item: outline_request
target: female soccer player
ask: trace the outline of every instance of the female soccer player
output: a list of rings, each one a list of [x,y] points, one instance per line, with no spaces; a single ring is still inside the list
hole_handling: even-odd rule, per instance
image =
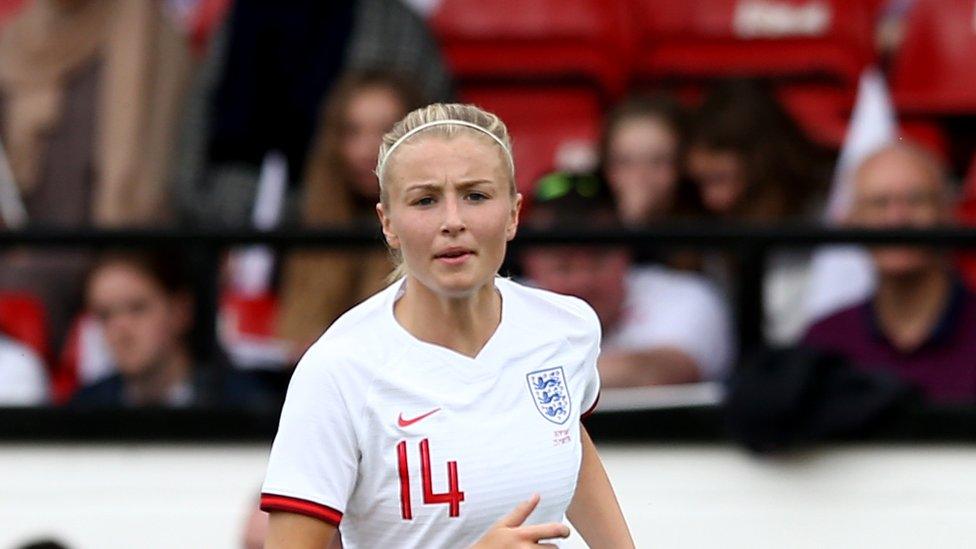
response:
[[[401,279],[341,317],[307,352],[294,373],[272,451],[261,504],[271,515],[267,548],[326,547],[339,527],[344,547],[546,547],[569,532],[561,522],[565,514],[591,547],[633,547],[632,540],[601,462],[579,419],[594,407],[598,396],[599,321],[591,308],[578,299],[524,287],[496,275],[517,226],[521,197],[516,191],[510,143],[505,125],[494,115],[469,105],[436,104],[411,112],[384,137],[376,167],[382,195],[377,210],[388,246],[401,257]]]

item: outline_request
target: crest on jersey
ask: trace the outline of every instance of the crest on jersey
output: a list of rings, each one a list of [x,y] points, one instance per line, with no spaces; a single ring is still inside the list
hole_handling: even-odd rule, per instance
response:
[[[571,400],[569,394],[564,372],[562,367],[554,367],[529,373],[526,377],[535,406],[545,419],[557,424],[564,424],[570,416],[571,408]]]

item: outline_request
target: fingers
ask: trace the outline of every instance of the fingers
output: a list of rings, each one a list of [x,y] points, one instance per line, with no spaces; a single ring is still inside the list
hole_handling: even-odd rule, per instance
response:
[[[537,525],[527,526],[519,528],[519,535],[525,539],[536,541],[544,539],[565,538],[570,535],[569,529],[566,525],[559,523],[549,523]]]
[[[536,507],[540,500],[539,494],[533,494],[530,499],[517,505],[509,514],[504,516],[499,522],[501,525],[509,527],[520,527]]]

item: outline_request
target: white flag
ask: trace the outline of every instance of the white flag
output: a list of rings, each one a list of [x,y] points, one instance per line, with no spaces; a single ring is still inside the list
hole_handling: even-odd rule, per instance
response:
[[[838,225],[849,215],[853,201],[853,176],[856,169],[866,157],[894,141],[898,131],[895,111],[884,77],[877,68],[871,67],[863,72],[859,82],[855,105],[835,171],[833,182],[824,217],[828,225]],[[819,248],[814,253],[811,266],[806,309],[808,318],[811,323],[842,308],[859,302],[870,296],[875,286],[875,276],[873,264],[867,250],[857,245],[838,245]]]

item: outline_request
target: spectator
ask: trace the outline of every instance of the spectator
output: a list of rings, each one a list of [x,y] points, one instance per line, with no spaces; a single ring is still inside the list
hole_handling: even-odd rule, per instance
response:
[[[308,163],[302,217],[305,225],[315,227],[342,225],[378,229],[375,206],[379,199],[379,186],[374,172],[382,136],[408,112],[419,106],[418,95],[409,85],[389,73],[369,71],[349,73],[340,80],[326,105]],[[297,253],[286,264],[281,291],[281,311],[279,321],[279,335],[293,344],[296,358],[341,314],[360,301],[382,288],[393,267],[386,249],[378,245],[375,250],[366,252],[328,251]]]
[[[47,404],[49,400],[48,379],[44,364],[34,351],[21,343],[0,334],[0,406],[30,406]]]
[[[676,215],[687,215],[696,199],[690,186],[680,184],[681,175],[680,162],[685,132],[685,115],[681,105],[668,96],[633,96],[616,106],[607,116],[602,133],[600,153],[603,176],[614,196],[619,218],[628,226],[637,227],[650,223],[666,220]]]
[[[701,202],[706,211],[714,217],[727,220],[762,222],[773,222],[815,216],[820,210],[822,185],[826,178],[825,166],[818,165],[819,152],[804,137],[796,125],[779,106],[775,98],[756,83],[749,81],[733,81],[722,84],[706,98],[699,110],[689,138],[686,160],[688,172],[698,190]]]
[[[598,366],[602,383],[606,387],[673,384],[723,378],[733,358],[733,346],[728,315],[724,305],[708,283],[697,275],[678,272],[662,267],[633,267],[630,251],[621,246],[575,246],[535,247],[526,250],[522,258],[526,276],[541,288],[582,298],[594,308],[600,318],[603,330],[602,350]],[[597,227],[615,227],[617,223],[613,205],[595,177],[556,173],[543,178],[537,186],[534,209],[528,227],[544,230],[578,226],[582,219]]]
[[[698,113],[690,135],[686,158],[687,170],[698,191],[702,206],[711,218],[720,221],[770,224],[817,219],[822,207],[822,185],[826,180],[826,173],[819,160],[819,152],[804,137],[796,125],[780,107],[772,95],[753,81],[731,81],[722,85],[706,98]],[[808,322],[805,305],[810,253],[805,250],[801,252],[785,251],[772,254],[768,259],[764,289],[765,335],[774,344],[794,343]],[[739,272],[738,257],[722,254],[706,254],[703,259],[703,270],[728,294],[732,278]]]
[[[0,36],[0,136],[31,226],[67,227],[141,225],[161,222],[168,218],[167,173],[176,117],[189,64],[185,43],[167,19],[161,2],[34,0],[16,15]],[[67,330],[68,312],[76,309],[81,297],[84,274],[91,265],[87,254],[75,252],[20,253],[0,256],[0,287],[28,291],[44,300],[55,345]]]
[[[972,403],[976,397],[976,297],[958,280],[947,255],[935,249],[903,246],[879,246],[870,250],[878,276],[878,287],[869,299],[835,313],[813,325],[805,336],[805,344],[818,349],[837,352],[861,367],[887,370],[918,386],[931,401],[939,403]],[[854,174],[854,200],[850,223],[872,228],[928,228],[950,223],[952,219],[950,194],[941,165],[931,154],[914,145],[902,143],[886,147],[866,158]]]
[[[157,406],[176,407],[207,406],[269,408],[274,403],[249,376],[220,363],[206,364],[196,360],[191,351],[189,335],[193,325],[193,305],[186,278],[181,272],[179,259],[165,254],[124,253],[105,256],[95,267],[89,278],[87,292],[88,308],[101,324],[117,373],[78,391],[70,402],[76,407],[124,407]]]
[[[421,17],[397,0],[347,0],[339,2],[297,1],[282,4],[255,0],[237,0],[222,28],[217,34],[192,90],[180,144],[177,181],[179,208],[185,221],[203,225],[246,226],[250,221],[262,165],[269,153],[280,152],[287,162],[289,189],[286,202],[285,219],[294,219],[293,210],[300,194],[298,185],[307,169],[305,164],[314,135],[320,104],[342,72],[354,70],[389,70],[408,76],[421,85],[426,100],[443,99],[451,94],[450,83],[439,52]]]

